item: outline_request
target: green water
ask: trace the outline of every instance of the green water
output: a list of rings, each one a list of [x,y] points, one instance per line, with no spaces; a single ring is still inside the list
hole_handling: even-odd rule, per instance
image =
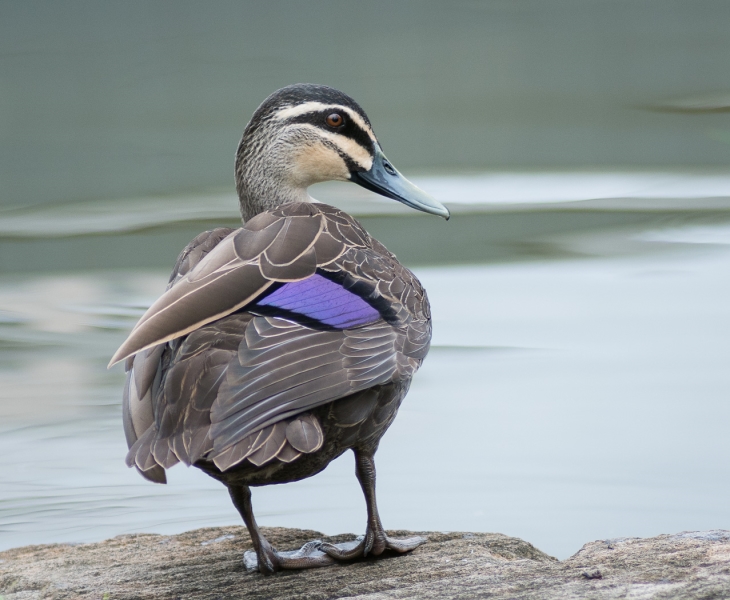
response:
[[[172,0],[115,2],[110,1],[0,2],[0,207],[182,193],[232,185],[233,154],[246,121],[261,100],[280,86],[299,81],[321,82],[347,91],[365,107],[388,156],[402,170],[579,168],[728,167],[730,157],[730,66],[730,5],[722,0],[519,0],[437,2],[421,0],[377,1],[215,1],[204,3]]]

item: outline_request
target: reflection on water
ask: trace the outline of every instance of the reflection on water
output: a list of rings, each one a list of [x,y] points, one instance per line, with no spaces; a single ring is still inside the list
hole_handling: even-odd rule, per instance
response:
[[[434,310],[434,346],[378,455],[380,504],[386,526],[426,530],[487,530],[520,536],[558,557],[568,556],[588,540],[695,529],[730,528],[727,498],[730,491],[730,439],[727,435],[730,338],[730,249],[726,211],[544,210],[534,208],[457,216],[450,223],[419,217],[367,217],[364,223],[412,265],[428,289]],[[200,526],[230,524],[240,520],[222,487],[196,470],[177,466],[169,474],[169,486],[154,486],[125,467],[120,404],[122,369],[105,370],[106,361],[143,310],[165,287],[167,268],[143,270],[77,270],[64,273],[4,273],[0,285],[0,549],[30,543],[89,541],[132,531],[176,532]],[[263,524],[305,527],[332,533],[362,530],[365,510],[348,455],[311,480],[255,490],[256,513]],[[115,239],[145,239],[144,253],[155,248],[167,263],[182,244],[206,224],[194,223]],[[104,249],[114,235],[66,239]],[[25,240],[29,247],[59,250],[59,239]],[[135,256],[122,255],[127,265],[137,264]],[[481,265],[433,266],[468,261]]]
[[[589,172],[504,172],[466,175],[412,176],[413,181],[432,195],[450,206],[452,214],[494,213],[509,210],[527,211],[547,207],[577,210],[590,209],[636,211],[679,210],[727,210],[730,206],[730,176],[726,172],[665,170],[646,172],[601,171]],[[135,232],[185,223],[206,221],[215,222],[227,221],[236,222],[240,219],[236,194],[232,191],[211,190],[208,194],[196,194],[62,203],[0,211],[0,239],[15,240]],[[311,187],[311,194],[320,201],[336,205],[350,213],[362,217],[402,214],[412,216],[412,209],[356,186],[342,182],[328,182]]]
[[[413,180],[449,206],[453,217],[448,225],[348,183],[323,184],[312,187],[312,194],[321,201],[331,203],[360,218],[366,228],[408,264],[435,265],[535,259],[550,257],[603,254],[608,250],[594,246],[607,240],[596,232],[620,228],[641,231],[654,228],[698,226],[730,219],[730,175],[716,172],[660,171],[652,172],[607,172],[501,173],[421,177]],[[119,268],[169,268],[181,248],[201,230],[222,225],[237,227],[240,221],[236,197],[228,192],[212,191],[207,194],[74,203],[0,211],[0,273],[38,271]],[[624,237],[610,252],[631,250]],[[566,244],[566,236],[573,237],[569,248]],[[576,243],[578,235],[583,235],[583,244]]]

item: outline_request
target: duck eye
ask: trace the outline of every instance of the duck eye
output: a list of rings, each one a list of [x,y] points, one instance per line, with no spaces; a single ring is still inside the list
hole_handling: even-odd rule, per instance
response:
[[[326,122],[329,126],[334,127],[340,127],[344,123],[344,119],[339,113],[333,113],[326,117]]]

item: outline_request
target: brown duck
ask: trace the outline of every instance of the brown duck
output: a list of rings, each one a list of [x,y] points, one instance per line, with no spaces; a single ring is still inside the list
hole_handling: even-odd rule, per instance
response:
[[[110,362],[126,361],[127,377],[123,400],[124,427],[129,449],[126,461],[150,481],[165,483],[165,470],[181,461],[199,468],[225,484],[250,533],[255,551],[245,553],[247,567],[265,572],[320,566],[390,551],[407,552],[424,542],[423,538],[391,539],[384,532],[376,507],[374,455],[429,348],[432,327],[427,296],[418,279],[347,213],[309,198],[307,187],[325,180],[347,180],[412,207],[448,219],[448,210],[404,178],[384,157],[365,112],[348,95],[323,85],[299,84],[280,89],[264,101],[248,123],[237,151],[235,173],[244,227],[237,229],[220,228],[200,234],[180,254],[166,291],[142,317]],[[322,471],[328,463],[351,448],[355,455],[357,476],[366,499],[368,518],[364,538],[337,545],[313,541],[297,551],[277,552],[259,531],[252,510],[250,487],[301,480]]]

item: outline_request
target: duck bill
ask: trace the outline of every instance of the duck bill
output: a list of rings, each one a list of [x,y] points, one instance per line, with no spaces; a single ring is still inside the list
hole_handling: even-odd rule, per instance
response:
[[[350,172],[350,181],[383,196],[396,200],[414,209],[443,217],[448,220],[450,216],[449,210],[443,205],[412,183],[396,170],[381,151],[380,147],[376,145],[376,151],[372,166],[368,171]]]

